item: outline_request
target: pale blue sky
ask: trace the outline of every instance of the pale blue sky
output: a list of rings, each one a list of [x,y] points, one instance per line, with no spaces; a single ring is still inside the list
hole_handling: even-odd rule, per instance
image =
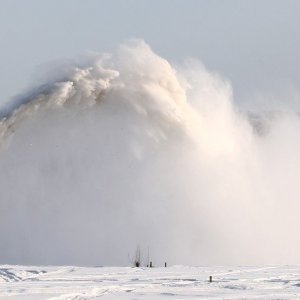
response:
[[[232,82],[236,100],[242,102],[256,94],[270,93],[285,96],[285,91],[291,87],[297,90],[300,83],[299,73],[300,65],[300,1],[284,0],[280,1],[270,0],[243,1],[159,0],[110,0],[104,1],[94,0],[0,0],[0,104],[9,100],[11,96],[21,92],[30,82],[32,75],[40,65],[56,59],[71,59],[89,50],[111,52],[120,42],[133,37],[144,39],[157,53],[174,62],[179,62],[189,55],[201,59],[208,68],[218,71]]]

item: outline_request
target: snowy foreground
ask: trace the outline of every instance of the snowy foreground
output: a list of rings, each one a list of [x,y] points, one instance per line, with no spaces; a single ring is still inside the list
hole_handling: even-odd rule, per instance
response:
[[[107,267],[95,267],[91,268],[81,267],[42,267],[1,265],[0,270],[0,299],[101,299],[160,299],[164,298],[177,299],[300,299],[300,266],[260,267],[247,266],[237,267],[194,267],[176,266],[165,268],[151,268]],[[208,279],[211,274],[213,278],[213,282],[209,284]]]

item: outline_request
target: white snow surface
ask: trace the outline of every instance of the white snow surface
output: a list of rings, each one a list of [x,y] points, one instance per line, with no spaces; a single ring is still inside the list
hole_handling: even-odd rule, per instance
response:
[[[158,267],[150,268],[110,267],[81,267],[65,266],[61,267],[47,266],[23,266],[1,265],[0,270],[0,299],[113,299],[237,299],[300,299],[300,266],[276,266],[204,267],[173,266],[165,268]],[[209,276],[213,277],[213,282],[209,282]]]

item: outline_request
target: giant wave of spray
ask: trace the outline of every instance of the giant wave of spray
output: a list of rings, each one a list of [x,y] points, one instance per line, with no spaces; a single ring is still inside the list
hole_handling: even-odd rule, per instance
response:
[[[125,265],[129,263],[128,254],[132,256],[137,246],[141,246],[144,262],[149,248],[151,259],[158,265],[164,262],[183,264],[299,263],[300,241],[298,237],[300,188],[297,181],[300,173],[300,122],[296,113],[280,113],[267,117],[248,116],[239,112],[232,99],[232,90],[229,83],[216,74],[208,72],[199,61],[189,60],[180,67],[175,67],[154,53],[144,42],[133,40],[124,44],[112,55],[95,55],[87,63],[68,68],[62,75],[21,97],[2,112],[4,116],[0,124],[0,186],[1,190],[0,213],[0,262],[5,263],[46,264]]]

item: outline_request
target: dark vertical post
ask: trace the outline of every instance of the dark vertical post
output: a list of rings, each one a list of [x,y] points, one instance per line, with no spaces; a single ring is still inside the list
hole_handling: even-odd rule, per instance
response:
[[[150,268],[152,268],[152,261],[150,261]]]
[[[209,282],[212,282],[212,276],[209,276]]]
[[[148,245],[147,258],[147,268],[149,265],[149,247]]]
[[[165,262],[165,267],[167,267],[167,262]]]

